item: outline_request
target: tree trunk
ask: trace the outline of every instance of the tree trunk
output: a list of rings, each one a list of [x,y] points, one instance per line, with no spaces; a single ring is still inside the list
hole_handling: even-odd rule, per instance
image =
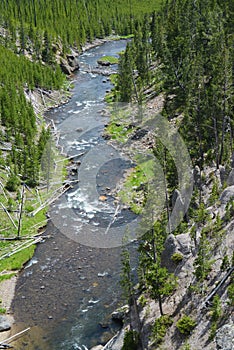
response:
[[[162,300],[161,295],[159,295],[158,300],[161,317],[162,316],[164,315],[162,305]]]

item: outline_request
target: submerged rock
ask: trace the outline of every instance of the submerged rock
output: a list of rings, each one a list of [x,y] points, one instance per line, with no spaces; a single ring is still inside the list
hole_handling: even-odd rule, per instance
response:
[[[123,321],[126,316],[127,315],[129,311],[129,307],[128,305],[124,305],[124,306],[118,309],[111,314],[113,320]]]
[[[98,64],[102,66],[110,66],[111,64],[111,62],[109,61],[101,60],[101,59],[97,61]]]

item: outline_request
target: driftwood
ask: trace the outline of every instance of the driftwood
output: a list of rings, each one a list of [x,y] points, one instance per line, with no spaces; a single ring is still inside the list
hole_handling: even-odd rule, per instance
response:
[[[11,227],[8,227],[0,229],[0,232],[9,230],[10,228]]]
[[[47,206],[51,204],[56,200],[69,189],[72,187],[69,185],[64,185],[52,193],[51,197],[45,201],[42,205],[32,212],[31,215],[34,216],[43,209]]]
[[[15,237],[0,237],[0,241],[14,241],[18,240],[18,238],[14,236]]]
[[[210,300],[212,300],[212,299],[217,292],[225,282],[232,273],[234,271],[234,267],[232,267],[232,269],[231,267],[225,276],[224,276],[218,284],[211,292],[206,298],[202,305],[202,307],[207,307],[205,306],[209,305]]]
[[[43,103],[43,104],[46,108],[46,105],[42,91],[39,89]]]
[[[56,162],[56,163],[63,162],[67,160],[69,160],[83,156],[86,152],[83,152],[81,153],[64,158],[66,159],[61,159],[57,161]]]
[[[42,204],[41,197],[39,192],[37,188],[36,187],[37,197],[40,203],[40,206]]]
[[[108,233],[111,226],[115,222],[120,211],[120,205],[117,205],[113,218],[110,222],[107,228],[106,229],[105,234],[106,234]]]
[[[25,242],[21,245],[17,247],[13,250],[7,253],[6,253],[0,257],[0,260],[2,260],[15,254],[25,249],[30,247],[30,246],[38,243],[42,241],[42,239],[40,236],[39,238],[33,239],[33,241],[28,244],[26,243],[28,242]]]
[[[17,338],[23,335],[31,329],[29,326],[28,328],[27,328],[22,331],[21,331],[14,335],[8,338],[1,342],[0,341],[0,346],[6,346],[1,348],[3,349],[6,348],[10,348],[12,347],[7,344],[10,343],[16,339]]]
[[[6,344],[0,344],[0,349],[6,349],[13,348],[13,346]]]
[[[10,210],[11,213],[19,213],[19,210]],[[1,208],[0,207],[0,211],[5,211],[5,209]]]
[[[25,190],[25,186],[24,183],[22,187],[21,198],[20,211],[18,223],[17,234],[18,239],[20,237],[21,229],[22,216],[23,212],[24,198]]]
[[[15,228],[17,229],[17,227],[14,221],[6,208],[3,204],[3,203],[0,202],[0,204],[5,212],[12,223]]]
[[[8,199],[5,192],[4,187],[1,181],[0,180],[0,185],[4,196],[7,201]]]

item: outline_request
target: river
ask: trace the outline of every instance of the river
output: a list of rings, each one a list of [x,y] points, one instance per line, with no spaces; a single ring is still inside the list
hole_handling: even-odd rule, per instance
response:
[[[17,285],[15,298],[12,305],[16,323],[14,331],[19,331],[27,327],[31,327],[30,331],[17,342],[17,350],[59,350],[86,349],[98,344],[104,344],[119,329],[119,325],[111,321],[109,315],[121,302],[121,293],[119,282],[121,267],[121,247],[110,236],[95,240],[95,231],[106,229],[112,220],[112,230],[117,232],[122,225],[131,218],[131,213],[122,211],[116,219],[116,208],[113,197],[107,194],[131,164],[128,160],[120,157],[114,150],[107,147],[106,142],[102,137],[102,132],[108,119],[99,112],[105,107],[104,97],[106,92],[112,87],[108,78],[100,74],[92,74],[92,68],[97,66],[97,59],[104,55],[116,55],[126,47],[126,40],[108,42],[84,52],[79,58],[80,64],[80,71],[75,75],[72,97],[67,104],[51,110],[46,117],[53,120],[57,127],[60,134],[60,144],[68,155],[83,154],[75,159],[74,167],[78,166],[78,176],[75,169],[73,173],[73,180],[80,176],[78,185],[76,185],[51,206],[50,213],[50,219],[45,234],[46,238],[44,242],[38,245],[34,256],[21,273]],[[94,190],[92,181],[97,181]],[[99,196],[105,196],[101,202]],[[117,70],[114,65],[112,69]]]

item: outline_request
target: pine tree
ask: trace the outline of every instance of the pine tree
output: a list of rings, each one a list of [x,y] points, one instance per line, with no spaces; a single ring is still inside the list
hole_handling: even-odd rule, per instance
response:
[[[152,227],[150,231],[144,235],[144,239],[141,244],[139,249],[141,254],[140,258],[141,274],[141,279],[143,283],[146,287],[150,295],[154,300],[158,302],[161,315],[163,315],[163,305],[162,307],[164,297],[171,294],[175,290],[176,284],[176,279],[174,275],[169,273],[167,269],[161,265],[161,256],[164,249],[164,244],[166,237],[165,232],[167,231],[160,221],[157,221]]]

